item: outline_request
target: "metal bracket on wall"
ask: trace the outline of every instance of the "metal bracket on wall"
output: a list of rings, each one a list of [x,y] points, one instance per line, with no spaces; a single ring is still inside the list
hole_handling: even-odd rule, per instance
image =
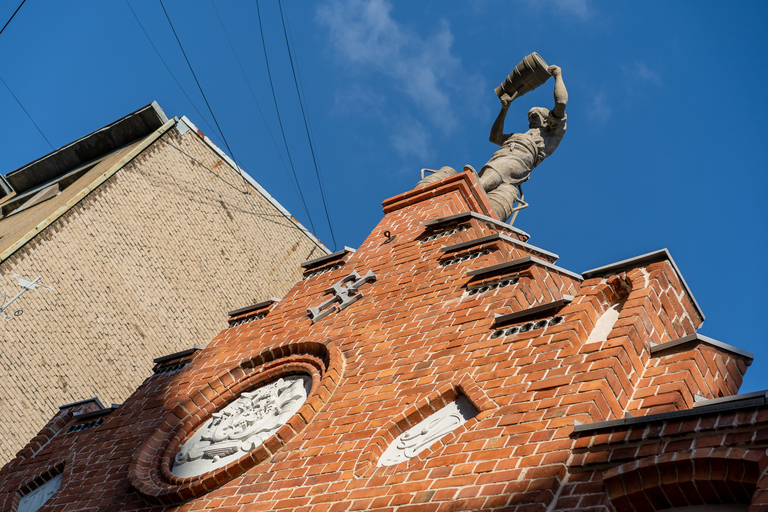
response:
[[[15,310],[12,314],[14,316],[10,316],[5,312],[10,306],[26,292],[41,287],[49,290],[53,290],[53,288],[40,284],[41,275],[31,281],[15,274],[11,277],[18,279],[19,281],[18,285],[22,287],[22,290],[9,300],[7,299],[8,295],[7,292],[2,292],[3,303],[0,306],[0,311],[3,315],[3,319],[7,322],[24,313],[22,309]]]

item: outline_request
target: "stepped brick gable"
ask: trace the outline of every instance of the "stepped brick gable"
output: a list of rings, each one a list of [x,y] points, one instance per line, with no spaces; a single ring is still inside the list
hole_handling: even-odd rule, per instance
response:
[[[283,297],[231,312],[230,325],[201,350],[190,350],[157,360],[154,373],[119,407],[105,408],[92,401],[64,407],[0,473],[0,510],[14,510],[21,498],[61,473],[61,486],[39,510],[218,511],[278,510],[328,512],[361,510],[394,511],[651,511],[698,505],[731,505],[754,511],[768,509],[768,408],[766,392],[736,395],[752,355],[696,332],[705,317],[666,249],[578,274],[557,265],[557,254],[530,244],[527,234],[496,219],[473,173],[457,174],[384,201],[384,218],[359,248],[343,250],[304,264],[304,277]],[[197,475],[183,478],[173,473],[183,446],[182,462],[194,460]],[[274,405],[293,400],[297,409],[290,417]],[[208,433],[187,443],[203,424]],[[296,397],[276,394],[290,388]]]

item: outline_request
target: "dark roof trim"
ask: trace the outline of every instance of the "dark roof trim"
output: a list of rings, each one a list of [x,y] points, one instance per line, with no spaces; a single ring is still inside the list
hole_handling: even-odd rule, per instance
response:
[[[701,416],[712,413],[726,412],[768,405],[768,390],[699,402],[692,409],[652,415],[641,417],[630,417],[622,419],[585,424],[578,424],[574,426],[574,433],[587,433],[602,429],[626,427],[670,420],[675,420]]]
[[[558,255],[537,247],[515,239],[503,234],[496,233],[491,235],[448,246],[441,246],[441,251],[446,253],[453,252],[485,243],[487,243],[499,240],[522,247],[531,252],[537,253],[556,262],[559,257]]]
[[[679,348],[684,345],[703,343],[714,347],[743,357],[748,360],[746,365],[751,365],[754,357],[752,353],[696,333],[676,340],[660,344],[652,345],[650,350],[651,356],[658,356],[662,355],[668,351]]]
[[[196,352],[197,351],[202,350],[206,347],[199,345],[194,345],[192,348],[188,349],[168,355],[153,359],[154,364],[159,364],[163,363],[188,356]]]
[[[228,312],[228,316],[231,317],[236,316],[254,311],[268,307],[275,303],[280,301],[282,299],[274,297],[270,297],[270,299],[258,303],[253,305],[234,310]]]
[[[101,410],[104,407],[98,398],[94,397],[92,398],[86,399],[79,401],[59,406],[60,410],[80,405],[90,402],[95,402]]]
[[[79,413],[75,412],[73,416],[75,420],[83,420],[108,414],[115,410],[119,407],[119,404],[112,404],[110,407],[84,413]]]
[[[91,133],[20,168],[6,174],[5,178],[17,193],[21,193],[54,179],[62,174],[98,158],[150,134],[169,121],[157,103],[153,102],[110,124]]]
[[[610,274],[614,274],[653,263],[665,260],[670,262],[698,314],[704,322],[705,316],[674,260],[668,250],[665,248],[660,250],[652,252],[597,268],[583,272],[582,275],[586,280],[593,277],[602,277]]]
[[[493,218],[474,212],[466,212],[435,219],[420,224],[425,227],[432,228],[453,222],[461,222],[473,218],[496,225],[498,227],[512,231],[529,239],[531,235],[517,228]]]
[[[304,262],[300,266],[306,270],[304,271],[321,266],[327,263],[343,257],[347,254],[354,253],[356,250],[345,246],[342,250],[314,259]]]
[[[0,199],[12,193],[13,189],[4,177],[0,175]]]
[[[527,256],[526,257],[495,265],[483,268],[467,271],[467,277],[482,277],[496,273],[505,272],[513,272],[534,264],[548,268],[567,275],[580,282],[584,279],[578,274],[535,257]]]
[[[694,403],[693,407],[694,409],[703,407],[707,407],[720,404],[738,402],[756,399],[762,397],[766,397],[766,403],[768,403],[768,390],[762,390],[764,391],[759,391],[724,397],[713,399],[699,401]]]
[[[500,240],[502,235],[498,234],[493,234],[487,236],[448,246],[441,246],[440,250],[445,253],[454,252],[486,243],[488,243]]]
[[[496,273],[507,272],[513,272],[533,265],[534,258],[530,256],[526,256],[526,257],[495,265],[474,270],[470,270],[466,272],[467,277],[482,277]]]
[[[552,312],[558,311],[567,305],[573,300],[573,296],[564,295],[563,298],[543,305],[537,306],[524,310],[502,315],[503,314],[495,314],[494,321],[494,326],[504,325],[513,322],[523,322],[533,317],[546,314]]]

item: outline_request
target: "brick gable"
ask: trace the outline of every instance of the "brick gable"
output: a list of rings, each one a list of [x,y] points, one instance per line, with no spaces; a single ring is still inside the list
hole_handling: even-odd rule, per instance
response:
[[[655,510],[684,503],[765,503],[765,436],[768,413],[765,397],[727,398],[737,391],[752,355],[695,333],[703,317],[668,253],[630,260],[582,276],[556,265],[557,255],[529,244],[527,235],[494,219],[473,175],[463,173],[384,201],[384,217],[357,251],[335,255],[323,272],[310,272],[279,301],[262,306],[253,320],[225,329],[180,370],[150,377],[99,426],[68,434],[57,433],[39,453],[15,459],[0,472],[2,502],[7,509],[21,485],[57,464],[63,464],[63,488],[49,502],[66,510],[157,510],[446,511]],[[179,479],[169,472],[177,446],[215,411],[263,383],[298,372],[313,377],[308,401],[284,427],[238,461],[195,478]],[[478,413],[417,454],[389,467],[377,464],[388,445],[461,395],[467,399]],[[354,272],[377,276],[356,290],[363,297],[313,322],[307,310],[329,300],[331,286]],[[255,312],[234,312],[236,321]]]

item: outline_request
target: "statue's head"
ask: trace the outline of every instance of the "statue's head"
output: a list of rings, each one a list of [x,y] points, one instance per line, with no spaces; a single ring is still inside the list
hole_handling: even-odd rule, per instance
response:
[[[550,113],[549,109],[542,107],[535,107],[528,111],[529,126],[531,129],[545,127],[547,124],[547,120]]]

